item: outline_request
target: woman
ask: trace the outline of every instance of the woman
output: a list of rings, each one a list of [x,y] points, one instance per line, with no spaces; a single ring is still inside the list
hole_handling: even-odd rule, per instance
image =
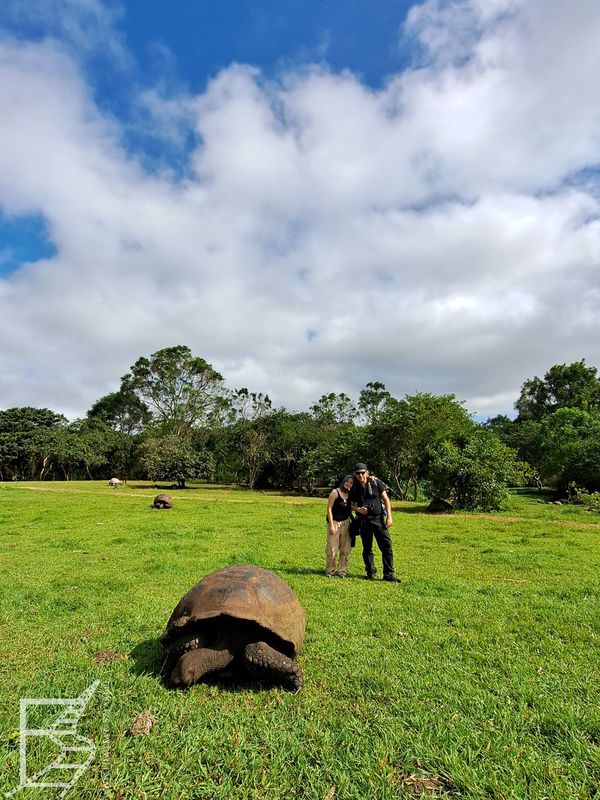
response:
[[[326,521],[327,519],[326,567],[325,572],[327,577],[346,577],[348,560],[351,547],[349,531],[351,510],[349,494],[354,482],[354,476],[350,474],[344,477],[339,486],[331,491],[328,500]]]

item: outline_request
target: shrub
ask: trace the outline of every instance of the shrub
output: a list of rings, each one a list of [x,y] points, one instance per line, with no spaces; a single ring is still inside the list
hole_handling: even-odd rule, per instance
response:
[[[517,470],[514,451],[502,443],[494,433],[479,428],[464,442],[457,444],[446,442],[438,449],[431,466],[429,484],[434,495],[451,500],[455,508],[472,510],[477,509],[488,511],[502,509],[507,499],[506,484],[514,480]]]

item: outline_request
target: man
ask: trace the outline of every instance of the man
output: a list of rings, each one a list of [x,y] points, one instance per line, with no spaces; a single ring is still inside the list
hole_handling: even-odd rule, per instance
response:
[[[361,536],[363,547],[363,559],[365,566],[367,579],[374,579],[376,572],[373,550],[373,536],[381,552],[383,565],[383,580],[391,582],[399,582],[394,573],[392,543],[389,529],[393,524],[390,500],[383,483],[376,478],[370,477],[366,463],[357,463],[354,471],[356,479],[351,492],[351,508],[357,515],[357,531]],[[384,507],[386,514],[385,519],[383,513]]]

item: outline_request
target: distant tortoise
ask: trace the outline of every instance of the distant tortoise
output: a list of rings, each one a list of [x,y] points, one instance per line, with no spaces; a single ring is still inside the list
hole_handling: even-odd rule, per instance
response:
[[[427,505],[426,511],[430,513],[447,513],[453,510],[453,504],[441,498],[435,497],[437,498],[432,499],[428,506]]]
[[[287,584],[271,571],[252,565],[235,565],[211,573],[190,589],[177,605],[160,640],[167,653],[165,676],[170,685],[189,687],[210,673],[225,671],[243,677],[280,685],[295,691],[302,688],[304,681],[302,670],[294,660],[303,645],[306,615],[297,597]]]
[[[108,482],[108,485],[114,488],[121,485],[122,481],[116,477],[112,477]]]
[[[173,506],[173,500],[171,495],[167,494],[160,494],[155,497],[152,505],[156,509],[171,509]]]

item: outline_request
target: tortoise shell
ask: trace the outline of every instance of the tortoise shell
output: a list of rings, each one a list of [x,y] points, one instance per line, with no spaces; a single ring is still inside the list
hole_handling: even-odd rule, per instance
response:
[[[273,572],[253,565],[235,565],[218,570],[208,575],[190,589],[182,598],[172,613],[161,639],[162,645],[166,648],[185,631],[186,627],[222,616],[224,625],[229,618],[254,622],[274,634],[293,648],[294,655],[299,652],[303,644],[306,615],[297,597],[291,588]]]
[[[154,499],[153,503],[153,507],[159,509],[171,509],[173,501],[171,495],[167,494],[158,494]]]

